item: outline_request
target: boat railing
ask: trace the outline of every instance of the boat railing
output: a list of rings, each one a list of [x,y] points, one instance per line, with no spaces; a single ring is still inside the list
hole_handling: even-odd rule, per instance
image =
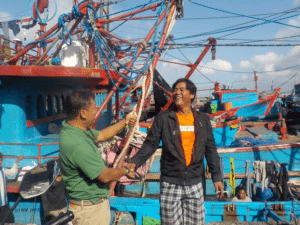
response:
[[[22,48],[26,47],[22,45],[17,42],[7,39],[4,37],[0,35],[0,55],[2,55],[2,58],[6,59],[4,58],[10,59],[14,57],[14,55],[10,52],[13,51],[16,53],[18,53],[21,49]],[[38,58],[38,57],[28,53],[27,53],[23,56],[34,59]],[[36,53],[39,51],[32,49],[30,50]],[[12,43],[14,47],[11,47],[11,45]],[[1,61],[1,57],[0,59]]]
[[[37,151],[38,155],[36,156],[25,156],[24,160],[25,159],[36,159],[38,161],[38,165],[40,165],[43,159],[53,159],[58,157],[58,155],[54,156],[42,156],[41,154],[43,145],[44,146],[57,145],[60,143],[58,142],[52,142],[50,143],[0,143],[0,146],[6,146],[4,145],[11,146],[37,146]],[[3,156],[3,158],[16,158],[19,156]]]

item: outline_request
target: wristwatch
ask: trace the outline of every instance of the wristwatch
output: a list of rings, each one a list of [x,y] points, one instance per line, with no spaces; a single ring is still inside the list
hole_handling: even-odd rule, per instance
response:
[[[129,175],[130,171],[127,167],[123,166],[126,170],[126,175]]]

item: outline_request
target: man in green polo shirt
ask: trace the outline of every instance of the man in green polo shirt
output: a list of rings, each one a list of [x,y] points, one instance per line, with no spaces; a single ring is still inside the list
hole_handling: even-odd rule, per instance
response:
[[[133,178],[134,176],[134,164],[128,164],[119,169],[110,168],[106,168],[102,156],[97,147],[97,142],[109,140],[127,125],[131,126],[135,124],[136,118],[133,113],[129,114],[123,119],[117,123],[100,131],[89,128],[95,123],[96,112],[95,97],[91,91],[87,90],[80,90],[74,91],[66,98],[66,106],[67,120],[63,122],[60,137],[60,146],[61,170],[64,181],[70,197],[69,203],[69,208],[74,214],[76,218],[72,221],[74,225],[85,224],[83,225],[102,224],[108,225],[110,221],[110,212],[109,203],[107,199],[109,192],[109,182],[118,180],[122,176],[126,175]]]

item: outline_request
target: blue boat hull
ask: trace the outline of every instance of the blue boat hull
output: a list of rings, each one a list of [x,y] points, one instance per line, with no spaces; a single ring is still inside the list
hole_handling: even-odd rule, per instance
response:
[[[219,202],[205,201],[205,215],[206,223],[212,222],[233,221],[238,221],[242,222],[246,221],[250,222],[261,221],[270,221],[270,217],[265,218],[264,214],[266,207],[265,202],[251,202],[247,203],[239,202]],[[142,225],[145,220],[148,216],[154,219],[158,220],[160,219],[159,210],[159,200],[155,199],[127,198],[109,198],[111,210],[118,211],[127,211],[132,213],[132,221],[130,222],[135,222],[135,224]],[[287,202],[268,202],[268,205],[272,208],[273,204],[282,207],[283,211],[281,212],[277,212],[282,220],[292,221],[291,211],[295,210],[296,217],[300,217],[300,206],[296,203],[294,209],[291,201]],[[233,206],[227,204],[235,204]],[[277,216],[275,214],[273,218]]]

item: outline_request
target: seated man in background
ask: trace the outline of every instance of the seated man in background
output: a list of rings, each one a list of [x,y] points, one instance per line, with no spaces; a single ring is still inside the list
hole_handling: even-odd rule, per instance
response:
[[[17,159],[16,163],[13,165],[11,169],[7,169],[2,167],[3,157],[3,155],[0,151],[0,223],[4,219],[6,215],[9,211],[10,209],[7,196],[6,181],[6,176],[14,176],[18,171],[19,162],[25,157],[23,156],[18,156]],[[14,223],[14,217],[12,213],[7,219],[5,222],[10,223]]]
[[[240,186],[242,187],[239,187],[238,191],[237,196],[233,197],[231,201],[236,202],[252,202],[252,199],[246,195],[246,188],[244,186]]]

